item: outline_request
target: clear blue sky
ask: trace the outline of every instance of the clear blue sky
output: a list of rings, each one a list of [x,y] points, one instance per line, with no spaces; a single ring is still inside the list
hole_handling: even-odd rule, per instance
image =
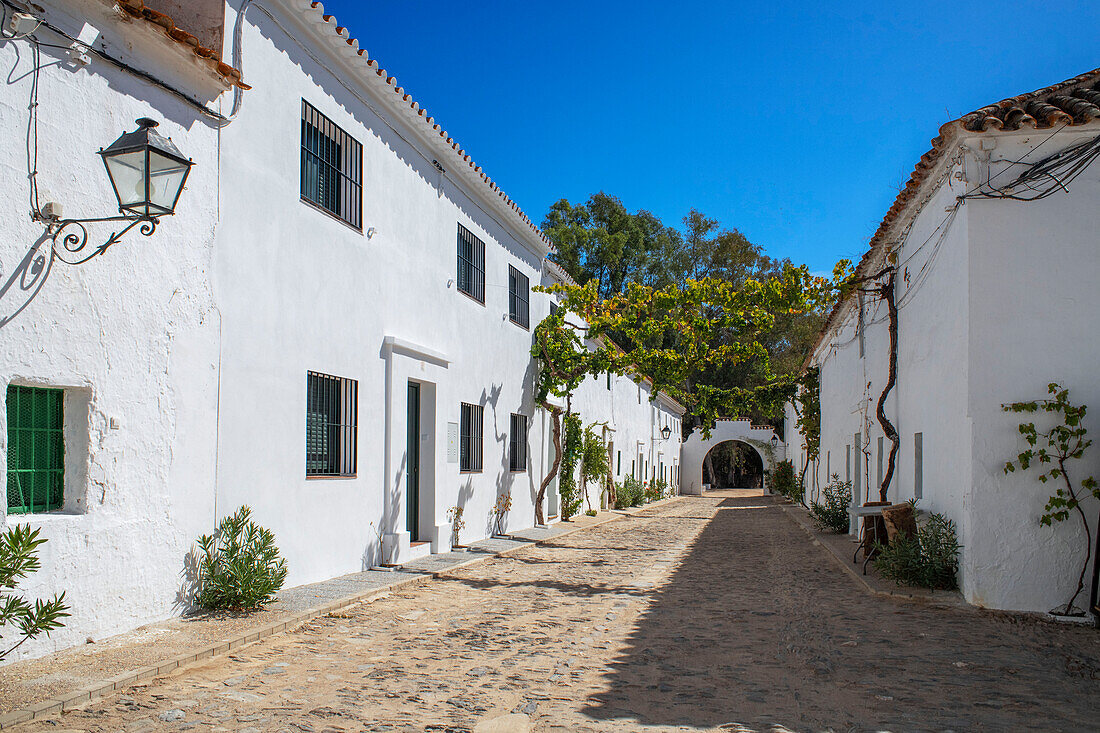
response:
[[[425,0],[326,0],[325,7],[431,113],[533,220],[540,223],[550,204],[563,196],[577,203],[600,189],[620,197],[629,209],[647,209],[674,226],[693,206],[741,231],[770,254],[826,270],[840,257],[857,258],[941,123],[1003,98],[1039,88],[1100,66],[1100,2],[759,2],[500,2],[432,2]]]

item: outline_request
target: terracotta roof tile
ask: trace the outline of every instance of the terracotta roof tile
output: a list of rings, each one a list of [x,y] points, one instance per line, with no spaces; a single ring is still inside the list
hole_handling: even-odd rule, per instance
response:
[[[866,276],[871,265],[879,260],[877,256],[885,246],[887,237],[898,218],[916,202],[922,186],[945,153],[962,134],[1004,130],[1047,129],[1058,126],[1077,126],[1100,120],[1100,67],[1062,82],[984,107],[942,125],[937,136],[931,142],[931,149],[922,155],[908,181],[882,220],[856,270],[857,275]],[[833,326],[847,301],[841,301],[831,311],[804,366],[808,366],[810,359]]]
[[[224,78],[231,84],[247,90],[251,87],[242,81],[240,71],[222,62],[218,51],[200,45],[198,38],[181,28],[177,27],[173,19],[167,14],[145,7],[144,0],[118,0],[117,6],[130,16],[141,19],[160,28],[169,39],[181,45],[189,47],[196,56],[204,60],[211,69]]]

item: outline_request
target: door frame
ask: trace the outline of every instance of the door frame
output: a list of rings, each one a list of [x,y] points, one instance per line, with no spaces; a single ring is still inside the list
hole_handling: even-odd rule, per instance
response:
[[[422,385],[410,379],[407,384],[407,403],[406,407],[407,423],[406,434],[407,438],[406,451],[407,458],[405,499],[406,503],[406,529],[409,533],[411,542],[419,541],[420,531],[420,500],[421,448],[420,444],[421,404],[420,394]]]

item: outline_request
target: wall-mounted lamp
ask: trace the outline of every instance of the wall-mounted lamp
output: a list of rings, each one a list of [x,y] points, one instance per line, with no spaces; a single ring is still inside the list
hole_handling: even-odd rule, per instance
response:
[[[661,430],[661,435],[664,440],[668,440],[671,435],[671,428],[666,424]]]
[[[157,122],[148,118],[137,119],[138,129],[122,135],[107,148],[99,150],[119,206],[120,216],[80,219],[60,219],[58,213],[61,206],[48,204],[35,216],[45,223],[54,243],[54,251],[60,259],[70,264],[81,264],[102,253],[139,223],[141,235],[151,236],[162,216],[173,215],[193,162],[184,156],[169,139],[156,132]],[[90,253],[84,253],[89,234],[84,224],[104,221],[124,221],[129,223],[120,230],[111,234],[106,241]],[[80,232],[70,231],[62,237],[62,233],[71,226]]]
[[[377,229],[372,226],[366,230],[365,234],[368,240],[372,239],[375,234],[377,234]]]
[[[777,447],[779,443],[779,438],[774,433],[770,441],[773,449]]]

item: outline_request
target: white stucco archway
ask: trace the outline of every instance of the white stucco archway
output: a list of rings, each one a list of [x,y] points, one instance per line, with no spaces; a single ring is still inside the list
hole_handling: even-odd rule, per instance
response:
[[[702,470],[705,457],[712,448],[726,441],[740,441],[753,447],[760,456],[766,475],[770,475],[776,462],[785,460],[786,447],[781,441],[773,450],[772,445],[772,437],[778,437],[773,427],[764,425],[752,425],[748,419],[718,420],[709,437],[704,439],[699,431],[694,431],[683,444],[681,454],[680,493],[686,495],[701,495],[703,490]]]

